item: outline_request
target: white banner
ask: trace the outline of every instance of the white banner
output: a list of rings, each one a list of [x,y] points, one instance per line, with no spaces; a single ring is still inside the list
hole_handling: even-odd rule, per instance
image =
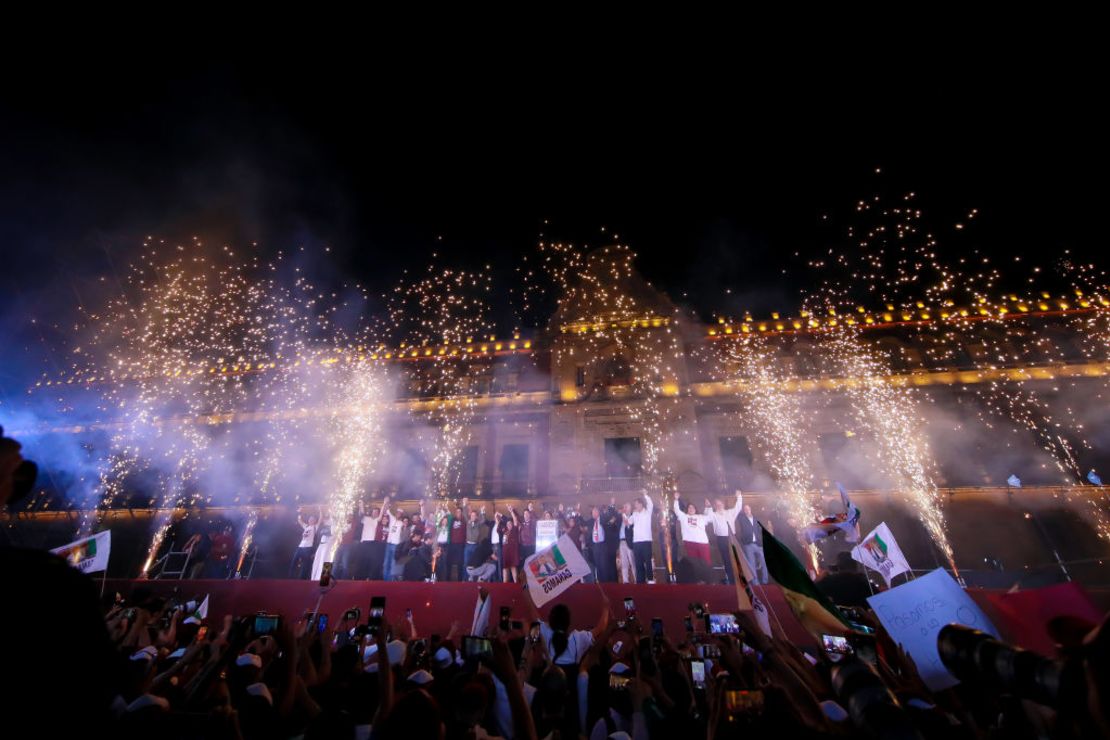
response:
[[[527,581],[528,591],[537,607],[546,603],[586,576],[591,572],[589,566],[569,537],[563,535],[556,543],[545,549],[537,552],[525,561],[524,566]]]
[[[863,542],[852,550],[852,557],[865,566],[880,573],[889,587],[894,576],[912,570],[885,522],[880,524],[866,536]]]
[[[107,569],[111,545],[110,530],[106,530],[90,537],[76,541],[67,545],[51,550],[52,553],[58,555],[66,560],[74,567],[85,573],[104,571]]]
[[[536,520],[536,537],[535,546],[538,551],[548,547],[555,543],[558,538],[558,520],[553,519],[549,520]]]

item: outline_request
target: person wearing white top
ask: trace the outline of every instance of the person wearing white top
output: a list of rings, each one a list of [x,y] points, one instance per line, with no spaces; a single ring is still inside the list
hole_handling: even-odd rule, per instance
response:
[[[625,503],[621,510],[621,521],[619,539],[619,558],[621,582],[626,583],[635,583],[635,562],[631,542],[631,527],[628,522],[632,512],[632,503]]]
[[[633,510],[632,514],[626,517],[626,524],[633,527],[633,555],[636,571],[636,578],[638,583],[646,583],[653,579],[652,550],[652,535],[651,531],[653,506],[652,502],[646,491],[642,490],[639,498],[633,500],[632,504]]]
[[[383,570],[383,580],[392,581],[401,581],[400,569],[396,562],[396,550],[405,537],[408,527],[408,519],[404,517],[403,511],[399,509],[390,513],[390,519],[387,532]]]
[[[388,515],[390,498],[386,496],[381,507],[373,507],[368,514],[365,507],[361,508],[362,533],[359,547],[361,564],[360,577],[371,579],[381,579],[382,563],[384,562],[385,546],[384,540],[378,538],[378,533],[381,523],[382,517]]]
[[[712,526],[708,515],[698,514],[694,503],[689,503],[684,512],[680,503],[681,494],[676,492],[673,507],[677,520],[680,526],[682,539],[685,547],[687,557],[701,560],[712,568],[712,563],[707,528]]]
[[[729,536],[735,533],[735,521],[742,507],[742,492],[737,488],[735,503],[732,508],[726,509],[722,498],[715,499],[711,508],[709,500],[705,501],[706,507],[705,512],[711,519],[716,537],[718,550],[724,570],[725,582],[730,584],[736,581],[733,573],[729,543]]]
[[[302,537],[290,563],[289,578],[307,579],[311,567],[317,527],[318,518],[314,515],[309,517],[307,522],[298,514],[298,523],[302,528]]]
[[[557,666],[577,666],[590,648],[607,630],[609,620],[610,604],[604,590],[599,587],[598,591],[601,598],[601,615],[593,630],[570,630],[571,614],[569,608],[563,603],[557,603],[549,612],[548,620],[542,620],[530,597],[523,600],[531,613],[533,622],[539,622],[540,631],[551,661]]]
[[[334,538],[331,526],[331,519],[330,514],[325,514],[318,528],[319,538],[312,564],[311,580],[319,580],[322,574],[324,563],[332,561],[334,549]]]

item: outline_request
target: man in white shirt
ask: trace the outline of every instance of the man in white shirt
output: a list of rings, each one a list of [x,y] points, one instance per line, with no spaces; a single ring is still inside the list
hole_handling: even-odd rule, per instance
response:
[[[289,573],[290,578],[306,579],[309,575],[315,549],[315,541],[318,518],[314,515],[309,517],[307,522],[298,514],[298,522],[302,529],[302,537],[291,562]]]
[[[362,527],[361,541],[359,545],[361,565],[361,571],[360,576],[370,579],[382,579],[381,571],[385,552],[385,537],[379,536],[382,523],[382,518],[387,515],[390,499],[387,495],[381,508],[373,507],[368,514],[363,506],[362,511]]]
[[[649,579],[653,581],[654,574],[652,562],[652,522],[653,504],[645,489],[641,491],[641,496],[632,502],[632,514],[626,517],[626,524],[631,526],[633,530],[633,555],[636,571],[636,578],[638,583],[648,583]]]
[[[631,540],[632,529],[628,519],[632,513],[632,503],[625,503],[621,510],[621,519],[619,549],[619,558],[621,582],[626,583],[636,583],[635,576],[635,561],[632,548]]]
[[[710,517],[716,538],[718,550],[724,570],[725,582],[730,584],[736,581],[733,573],[729,543],[729,537],[735,533],[735,521],[742,506],[742,493],[738,488],[735,493],[735,503],[732,508],[726,509],[722,498],[715,499],[711,507],[709,500],[704,501],[706,505],[705,514]]]
[[[712,563],[707,530],[712,527],[709,516],[698,514],[694,503],[689,503],[684,512],[680,502],[681,494],[676,492],[673,508],[681,530],[681,534],[687,557],[701,560],[712,569]]]
[[[385,557],[383,569],[383,580],[394,581],[401,581],[400,570],[396,563],[396,550],[403,540],[407,537],[408,521],[402,510],[399,509],[391,513],[386,538]]]

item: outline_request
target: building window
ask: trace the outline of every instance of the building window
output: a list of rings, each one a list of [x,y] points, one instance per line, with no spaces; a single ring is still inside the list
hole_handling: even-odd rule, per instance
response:
[[[642,459],[640,438],[636,437],[605,438],[605,461],[608,478],[639,478],[642,474]]]
[[[721,458],[725,489],[746,488],[753,479],[753,457],[747,436],[727,436],[719,438],[719,447]]]
[[[501,478],[501,494],[512,496],[524,495],[527,490],[528,476],[529,448],[528,444],[507,444],[503,447],[499,466]]]
[[[583,366],[577,366],[575,370],[575,385],[580,388],[585,386],[586,380],[586,368]]]

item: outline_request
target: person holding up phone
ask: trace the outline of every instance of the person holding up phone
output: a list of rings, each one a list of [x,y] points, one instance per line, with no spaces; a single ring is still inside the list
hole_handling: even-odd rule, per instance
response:
[[[592,630],[571,630],[571,611],[564,603],[558,603],[550,610],[547,622],[543,620],[530,597],[524,599],[531,613],[533,621],[539,623],[541,635],[548,649],[550,661],[559,666],[576,666],[596,640],[605,633],[610,619],[610,601],[602,588],[598,587],[601,600],[601,613],[597,623]]]

